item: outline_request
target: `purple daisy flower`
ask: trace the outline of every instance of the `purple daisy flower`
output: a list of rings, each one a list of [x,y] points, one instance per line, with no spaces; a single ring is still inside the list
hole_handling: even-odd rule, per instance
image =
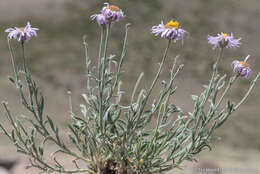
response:
[[[154,26],[152,28],[152,33],[156,36],[161,35],[162,38],[166,38],[171,40],[175,42],[178,40],[182,40],[182,44],[184,41],[184,36],[186,32],[186,31],[180,28],[179,27],[179,22],[172,20],[165,25],[164,26],[163,20],[160,25]]]
[[[123,19],[124,18],[124,14],[122,10],[118,7],[114,5],[110,5],[109,3],[105,3],[106,7],[103,7],[102,11],[101,9],[101,13],[105,16],[108,21],[113,22],[117,22]]]
[[[222,48],[226,48],[239,47],[241,38],[237,39],[234,38],[232,33],[229,35],[225,33],[221,32],[223,33],[219,34],[216,36],[215,37],[213,36],[208,35],[208,43],[212,45],[213,45],[213,49],[214,49],[218,46],[220,46]]]
[[[27,21],[27,25],[25,27],[17,28],[18,27],[10,28],[9,28],[4,31],[9,33],[8,35],[9,39],[15,39],[19,41],[19,42],[28,41],[33,37],[36,37],[37,35],[37,31],[40,29],[36,28],[32,28],[29,21],[28,23]]]
[[[249,54],[245,59],[244,61],[240,61],[236,60],[232,62],[233,70],[234,72],[239,74],[241,76],[246,78],[250,78],[251,74],[252,74],[252,70],[250,68],[248,63],[247,65],[247,61],[250,56]]]
[[[96,20],[99,25],[103,25],[107,26],[108,22],[108,21],[104,15],[102,14],[95,14],[91,16],[92,21],[93,20],[97,19]]]
[[[92,21],[93,20],[96,19],[98,24],[101,25],[106,26],[106,28],[109,24],[111,27],[114,23],[119,21],[123,19],[124,18],[124,14],[122,10],[118,7],[114,5],[110,5],[109,3],[105,3],[106,6],[102,8],[101,13],[99,14],[95,14],[91,16]]]

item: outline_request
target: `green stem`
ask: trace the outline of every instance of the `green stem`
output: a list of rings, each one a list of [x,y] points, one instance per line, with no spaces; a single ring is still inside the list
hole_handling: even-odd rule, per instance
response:
[[[126,49],[128,38],[128,31],[130,24],[127,24],[125,28],[125,36],[123,46],[121,55],[118,67],[116,73],[116,78],[114,83],[112,89],[108,98],[108,102],[109,101],[113,94],[115,90],[118,85],[119,81],[120,73],[122,66],[124,58],[125,58],[127,49]]]
[[[215,80],[215,78],[218,73],[218,66],[221,59],[223,55],[223,48],[221,48],[219,54],[219,55],[216,62],[213,66],[213,73],[210,81],[209,84],[207,91],[205,96],[206,96],[204,101],[201,103],[201,107],[204,106],[208,99],[212,91],[212,89],[211,89],[213,84]]]
[[[102,28],[100,38],[99,53],[98,69],[99,73],[99,78],[100,82],[98,83],[101,83],[101,75],[102,69],[101,71],[102,66],[101,68],[102,62],[101,64],[102,58],[102,54],[103,42],[104,32],[105,28],[103,26]]]
[[[103,135],[103,112],[104,114],[103,109],[104,109],[103,106],[103,94],[105,82],[105,74],[106,66],[107,54],[108,42],[110,30],[110,26],[109,24],[106,30],[106,36],[104,46],[104,52],[103,63],[101,75],[101,87],[99,91],[99,95],[100,99],[99,104],[99,112],[100,126],[101,132]],[[101,59],[99,60],[100,62],[101,64]]]
[[[154,79],[150,88],[142,104],[142,106],[139,113],[136,123],[133,129],[132,128],[133,132],[134,132],[138,124],[139,120],[140,119],[143,112],[145,108],[146,104],[153,89],[155,85],[158,80],[162,70],[162,68],[165,62],[167,56],[168,50],[170,46],[171,42],[171,40],[169,40],[166,48],[164,52],[164,54],[162,60],[160,64],[160,66],[155,78]],[[137,112],[136,113],[137,115]]]
[[[68,94],[69,102],[69,110],[71,118],[73,118],[71,117],[75,115],[73,113],[73,109],[72,100],[71,91],[68,91],[67,94]]]
[[[89,66],[88,68],[89,62],[88,47],[88,42],[87,44],[86,36],[84,36],[83,39],[83,43],[85,51],[85,64],[86,72],[86,76],[88,76]]]
[[[215,107],[215,111],[217,109],[222,102],[227,93],[231,87],[232,85],[236,80],[239,76],[239,74],[236,75],[231,78],[229,83],[221,97]]]
[[[108,41],[110,30],[110,25],[109,25],[106,30],[106,35],[104,49],[104,55],[103,53],[104,57],[103,61],[102,74],[101,88],[103,93],[103,90],[105,82],[105,75],[106,65],[107,55]]]
[[[234,108],[234,110],[238,109],[241,104],[244,103],[244,102],[248,97],[254,87],[256,83],[256,82],[260,76],[260,73],[258,73],[258,74],[254,80],[252,82],[252,84],[251,84],[249,89],[246,94],[243,98]]]
[[[169,40],[166,48],[164,52],[164,54],[162,60],[160,64],[160,66],[155,78],[154,79],[150,88],[146,96],[145,100],[143,104],[143,106],[140,112],[140,116],[141,115],[144,109],[144,105],[145,106],[152,91],[155,85],[158,80],[162,70],[162,68],[165,62],[167,56],[168,50],[170,46],[171,40]]]
[[[216,74],[218,74],[218,66],[221,59],[223,55],[223,50],[225,49],[221,48],[220,47],[220,52],[216,62],[215,65],[216,70]]]
[[[26,78],[28,74],[26,65],[25,52],[24,41],[21,42],[22,50],[22,56],[24,69],[26,76]]]
[[[168,51],[171,41],[172,40],[169,40],[163,56],[162,62],[160,64],[159,71],[158,71],[154,80],[148,92],[147,98],[149,96],[152,91],[152,90],[154,87],[159,78],[160,74],[162,70],[162,68],[165,62],[167,55]]]
[[[11,57],[11,61],[14,73],[14,75],[16,79],[16,87],[18,87],[18,83],[17,83],[19,79],[19,77],[17,69],[15,62],[15,57],[13,49],[11,45],[11,40],[8,38],[7,37],[9,50]]]

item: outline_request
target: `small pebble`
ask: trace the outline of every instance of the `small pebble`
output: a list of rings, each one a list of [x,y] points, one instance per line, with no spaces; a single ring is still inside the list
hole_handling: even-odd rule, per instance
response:
[[[10,174],[9,171],[4,168],[0,167],[0,174]]]

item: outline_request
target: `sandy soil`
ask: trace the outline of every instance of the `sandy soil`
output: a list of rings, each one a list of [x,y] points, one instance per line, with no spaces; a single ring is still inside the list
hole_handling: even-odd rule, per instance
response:
[[[16,20],[20,18],[21,19],[25,19],[29,17],[42,17],[46,19],[54,19],[52,20],[59,19],[63,19],[66,14],[65,10],[64,9],[64,4],[67,0],[36,0],[38,1],[30,0],[1,0],[0,5],[0,20],[5,21]]]
[[[198,157],[198,163],[194,163],[186,162],[182,165],[183,170],[175,169],[172,171],[166,173],[172,174],[176,173],[177,174],[215,174],[205,171],[217,171],[217,174],[235,174],[239,173],[244,174],[259,174],[260,172],[259,160],[260,160],[259,156],[254,150],[246,149],[243,150],[243,154],[240,153],[241,149],[234,148],[229,146],[225,146],[218,144],[213,148],[214,150],[210,152],[206,151],[202,152]],[[12,174],[34,174],[38,172],[38,169],[34,169],[24,170],[28,163],[28,158],[22,155],[19,155],[13,152],[14,149],[11,150],[10,147],[6,147],[2,146],[0,150],[1,155],[5,156],[8,159],[18,159],[18,163],[12,170]],[[71,161],[68,157],[62,157],[64,163],[67,168],[75,168]]]

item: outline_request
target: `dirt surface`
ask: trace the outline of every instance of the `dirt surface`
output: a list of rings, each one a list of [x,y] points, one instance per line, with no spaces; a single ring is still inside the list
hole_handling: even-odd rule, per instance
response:
[[[20,19],[24,19],[34,17],[41,17],[45,19],[54,19],[54,20],[58,19],[62,19],[65,17],[66,13],[64,9],[64,4],[66,0],[36,0],[38,1],[30,0],[11,0],[13,1],[5,0],[1,0],[0,5],[1,10],[0,13],[0,17],[1,21],[7,21]]]
[[[208,171],[217,171],[217,174],[235,174],[239,173],[244,174],[260,174],[259,157],[255,150],[247,149],[243,149],[243,153],[241,153],[241,149],[228,146],[224,146],[219,144],[213,148],[214,150],[210,152],[206,151],[202,152],[198,157],[199,162],[195,163],[185,162],[182,166],[183,170],[176,169],[167,173],[172,174],[212,174]],[[38,170],[32,168],[26,171],[25,168],[28,164],[28,158],[22,155],[19,155],[13,152],[15,150],[9,147],[1,146],[0,153],[8,159],[17,159],[18,161],[17,165],[11,170],[13,174],[34,174],[38,172]],[[66,157],[62,157],[63,161],[67,168],[73,168],[75,167],[71,162],[69,158],[65,156]]]

